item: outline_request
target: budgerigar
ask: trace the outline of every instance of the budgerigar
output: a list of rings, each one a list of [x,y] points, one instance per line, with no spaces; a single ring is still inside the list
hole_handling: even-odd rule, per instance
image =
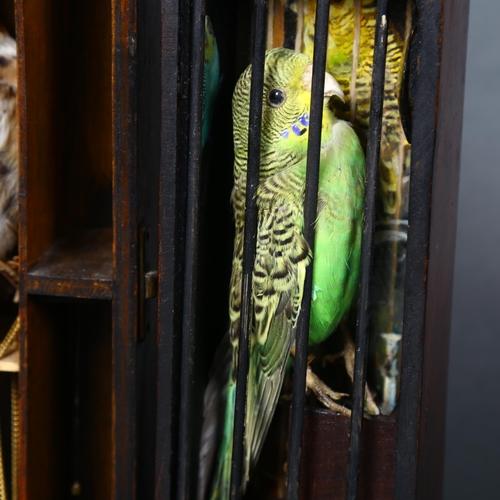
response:
[[[204,147],[209,136],[212,119],[213,117],[214,105],[219,83],[219,61],[218,48],[211,21],[207,15],[205,17],[204,61],[203,90],[203,110],[202,133],[202,148]]]
[[[3,260],[13,252],[17,241],[18,195],[18,141],[17,118],[17,74],[16,43],[1,26],[0,29],[0,260]]]
[[[345,91],[348,110],[343,116],[351,121],[362,141],[367,142],[369,126],[369,114],[371,94],[371,83],[377,11],[376,0],[345,0],[341,2],[330,2],[329,43],[327,54],[327,70],[331,72]],[[403,178],[408,175],[410,156],[410,148],[402,128],[397,101],[401,60],[404,51],[405,33],[411,26],[411,2],[406,2],[401,6],[396,6],[392,10],[389,19],[389,26],[385,81],[383,121],[379,175],[379,197],[378,210],[380,219],[400,218],[407,210],[407,198],[402,191],[408,188],[403,185]],[[312,57],[314,47],[314,29],[316,10],[316,0],[304,0],[302,47],[305,53]]]
[[[266,52],[261,143],[260,176],[257,194],[258,228],[253,280],[252,322],[245,436],[244,487],[248,481],[250,472],[257,460],[277,404],[301,308],[306,268],[311,261],[311,252],[303,236],[306,166],[311,94],[312,66],[309,56],[278,47]],[[363,152],[357,136],[349,123],[336,118],[329,104],[332,96],[344,97],[339,85],[330,74],[325,73],[324,105],[322,127],[320,174],[313,271],[313,297],[310,326],[310,343],[320,343],[333,332],[356,294],[358,280],[362,225],[365,165]],[[198,498],[229,499],[240,311],[243,243],[251,67],[238,80],[233,97],[234,163],[234,188],[232,193],[236,230],[230,293],[230,331],[219,350],[214,372],[205,394],[205,417],[201,442]]]

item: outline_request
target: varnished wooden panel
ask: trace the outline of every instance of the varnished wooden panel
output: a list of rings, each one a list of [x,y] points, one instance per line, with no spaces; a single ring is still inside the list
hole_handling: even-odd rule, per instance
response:
[[[20,494],[22,499],[35,498],[59,498],[64,494],[63,484],[56,479],[68,476],[67,461],[63,460],[63,441],[58,433],[64,426],[62,403],[58,395],[62,390],[61,386],[64,376],[57,361],[64,358],[63,343],[53,342],[54,324],[55,318],[44,308],[33,300],[25,307],[21,329],[20,410]],[[26,333],[29,327],[29,346],[26,341]]]
[[[443,8],[442,43],[435,159],[432,183],[431,213],[429,243],[429,255],[422,385],[420,405],[420,422],[417,484],[416,489],[416,498],[422,500],[440,499],[443,493],[444,451],[449,344],[456,230],[464,95],[469,7],[469,0],[446,0]]]
[[[348,459],[350,421],[346,417],[323,410],[307,408],[305,413],[303,443],[301,462],[300,499],[330,500],[332,499],[345,500]],[[363,424],[359,500],[391,500],[393,496],[393,486],[396,439],[396,422],[392,417],[378,417],[370,420],[366,419]]]
[[[111,299],[113,288],[112,180],[111,13],[111,3],[92,0],[83,6],[68,0],[20,0],[15,3],[19,70],[20,161],[20,261],[21,367],[20,376],[21,406],[20,493],[23,500],[43,498],[66,498],[70,496],[75,459],[79,463],[82,491],[81,498],[111,498],[114,481],[112,473],[113,423],[111,304],[108,300],[97,303],[83,298]],[[82,329],[81,368],[81,407],[80,446],[76,447],[72,435],[73,418],[72,413],[73,383],[76,376],[74,354],[76,329]],[[51,297],[81,298],[79,302],[65,302]]]
[[[29,298],[26,307],[26,315],[22,325],[21,376],[20,400],[21,404],[20,490],[22,499],[35,499],[42,498],[61,499],[69,497],[74,476],[74,464],[79,463],[79,476],[82,487],[82,498],[109,500],[112,483],[111,468],[111,338],[110,332],[111,320],[110,302],[67,303],[39,298]],[[78,433],[79,447],[75,448],[73,407],[75,394],[75,379],[78,375],[80,381],[80,425]],[[77,333],[80,337],[78,355],[76,343]],[[76,373],[77,362],[80,367]]]
[[[137,480],[136,473],[136,405],[137,397],[135,371],[136,367],[137,313],[137,243],[138,239],[137,212],[136,160],[137,156],[137,96],[136,77],[137,55],[137,6],[135,0],[120,0],[113,3],[112,58],[112,103],[113,117],[112,121],[113,143],[113,231],[114,243],[113,266],[114,297],[113,302],[113,426],[114,436],[112,458],[114,470],[112,497],[127,500],[135,498]]]
[[[345,499],[348,464],[350,422],[348,418],[319,407],[307,406],[305,412],[300,470],[299,498],[302,500]],[[397,426],[395,415],[388,417],[383,416],[364,420],[363,425],[360,477],[359,500],[393,500]],[[282,401],[278,407],[256,468],[249,485],[247,498],[252,499],[274,500],[286,498],[286,487],[288,463],[288,442],[289,404]]]
[[[59,186],[60,180],[59,169],[62,162],[62,149],[59,144],[62,133],[62,116],[59,89],[63,74],[58,39],[62,22],[62,11],[55,2],[26,0],[17,3],[16,12],[16,26],[18,49],[18,93],[20,134],[19,185],[20,223],[19,241],[22,272],[41,255],[53,240],[57,231],[57,214],[61,211]]]
[[[58,236],[76,228],[111,227],[112,142],[111,135],[111,4],[94,0],[86,3],[84,8],[70,1],[24,0],[17,3],[17,18],[19,74],[20,162],[20,206],[21,212],[20,241],[23,266],[30,265],[37,261]]]

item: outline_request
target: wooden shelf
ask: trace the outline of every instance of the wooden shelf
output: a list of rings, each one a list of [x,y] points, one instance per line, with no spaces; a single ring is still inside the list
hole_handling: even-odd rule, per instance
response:
[[[26,282],[26,289],[29,294],[63,297],[99,299],[112,299],[112,275],[113,271],[112,250],[112,229],[99,229],[97,230],[83,230],[57,240],[28,271]]]

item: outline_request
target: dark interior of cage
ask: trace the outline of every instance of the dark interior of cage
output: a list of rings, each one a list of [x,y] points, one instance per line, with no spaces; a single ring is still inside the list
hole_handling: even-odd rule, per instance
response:
[[[396,421],[403,308],[409,183],[410,151],[399,116],[399,69],[402,63],[404,43],[412,28],[412,2],[392,2],[389,11],[389,34],[384,103],[384,115],[378,187],[374,258],[370,303],[370,340],[367,381],[382,415],[365,418],[362,449],[360,493],[362,499],[370,487],[374,499],[390,492],[396,444]],[[230,198],[232,186],[232,154],[231,99],[236,80],[251,60],[252,20],[253,2],[228,3],[206,0],[206,12],[211,18],[219,49],[221,74],[215,114],[209,140],[203,152],[200,215],[200,260],[195,358],[196,406],[201,413],[203,390],[207,383],[215,351],[228,327],[228,303],[234,227]],[[349,443],[349,418],[325,409],[312,394],[308,394],[305,413],[300,487],[302,498],[318,498],[326,493],[340,499],[344,497]],[[289,412],[293,372],[292,368],[287,374],[279,404],[256,469],[252,475],[246,498],[283,498],[286,478]],[[267,48],[282,46],[305,51],[312,57],[314,2],[298,1],[268,3]],[[345,334],[355,337],[357,312],[355,300],[342,325],[328,340],[310,351],[314,356],[311,367],[333,390],[351,394],[352,384],[341,356],[337,356],[344,348]],[[338,80],[346,95],[346,103],[337,107],[338,116],[352,122],[365,150],[368,131],[369,93],[358,90],[356,119],[352,120],[350,101],[349,76],[327,59],[327,68]],[[331,3],[330,25],[350,14],[342,1]],[[362,31],[362,40],[369,48],[357,58],[373,58],[374,29]],[[367,24],[374,23],[376,2],[363,2],[363,15]],[[352,400],[349,395],[341,401],[349,409]],[[359,81],[359,87],[369,86],[371,80],[367,74],[367,82]],[[352,64],[352,57],[345,64]]]

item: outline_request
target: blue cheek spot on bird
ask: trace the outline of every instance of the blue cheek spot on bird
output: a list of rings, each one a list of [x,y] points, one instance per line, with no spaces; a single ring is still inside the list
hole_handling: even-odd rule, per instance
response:
[[[309,124],[309,116],[308,114],[304,114],[299,117],[299,119],[300,123],[304,126],[307,127]]]
[[[292,130],[295,134],[299,136],[303,134],[302,133],[300,127],[299,128],[298,124],[294,123],[292,126]]]
[[[286,129],[282,131],[280,135],[285,139],[288,139],[289,135],[289,131]]]

